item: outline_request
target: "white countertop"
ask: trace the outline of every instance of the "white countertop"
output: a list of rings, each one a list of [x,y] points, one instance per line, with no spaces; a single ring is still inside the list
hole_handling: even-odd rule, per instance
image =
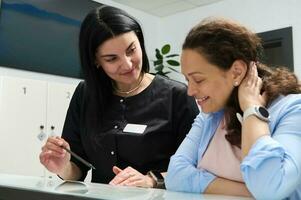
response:
[[[250,198],[236,197],[232,196],[210,195],[205,195],[189,193],[183,193],[167,191],[167,190],[148,188],[127,187],[123,186],[113,186],[105,184],[88,183],[80,182],[65,182],[61,180],[57,179],[52,179],[40,177],[22,176],[16,175],[2,174],[0,173],[0,200],[8,196],[1,196],[2,195],[12,193],[6,190],[4,191],[5,188],[10,188],[14,189],[14,193],[19,190],[24,190],[31,193],[46,193],[52,195],[57,199],[61,196],[70,196],[70,200],[72,197],[77,198],[81,197],[87,199],[100,199],[115,200],[119,199],[134,200],[193,200],[216,199],[248,199]]]

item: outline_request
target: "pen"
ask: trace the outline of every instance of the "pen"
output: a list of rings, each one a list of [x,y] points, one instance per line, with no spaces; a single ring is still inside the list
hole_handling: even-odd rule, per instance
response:
[[[74,157],[90,168],[95,169],[93,170],[97,169],[90,163],[85,160],[75,153],[63,146],[59,146],[62,148],[72,155]]]

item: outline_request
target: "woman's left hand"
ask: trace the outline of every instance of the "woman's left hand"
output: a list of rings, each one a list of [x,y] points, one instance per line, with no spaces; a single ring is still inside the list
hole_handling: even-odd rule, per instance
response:
[[[265,106],[266,104],[266,98],[265,93],[261,94],[260,93],[262,86],[262,79],[258,76],[257,67],[255,62],[251,62],[249,68],[248,72],[246,76],[240,85],[238,89],[238,96],[241,109],[244,111],[248,108],[252,106],[257,105]]]
[[[113,168],[113,172],[117,175],[110,181],[110,183],[108,184],[113,185],[132,186],[149,188],[154,187],[154,180],[150,177],[148,175],[144,175],[138,171],[131,167],[128,167],[124,169],[123,170],[115,166]]]

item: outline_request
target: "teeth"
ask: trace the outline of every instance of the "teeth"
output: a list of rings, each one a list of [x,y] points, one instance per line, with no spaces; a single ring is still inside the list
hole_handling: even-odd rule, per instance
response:
[[[209,96],[205,96],[196,100],[199,101],[203,101],[207,99],[208,97]]]

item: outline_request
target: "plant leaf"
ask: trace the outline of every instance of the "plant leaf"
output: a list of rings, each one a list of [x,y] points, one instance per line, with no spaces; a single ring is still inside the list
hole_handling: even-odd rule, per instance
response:
[[[167,55],[166,58],[175,57],[180,55],[178,54],[170,54],[172,55]]]
[[[174,60],[168,60],[166,61],[169,65],[174,66],[179,66],[180,64],[178,61]]]
[[[175,72],[180,73],[179,71],[171,67],[168,67],[169,69]]]
[[[167,44],[163,46],[161,50],[162,54],[165,55],[170,52],[170,48],[171,48],[169,44]]]
[[[156,66],[155,69],[157,71],[162,71],[164,67],[161,63],[160,65]]]
[[[159,59],[163,59],[163,57],[160,52],[159,49],[156,49],[156,58]]]
[[[163,59],[157,59],[159,60],[155,60],[154,63],[155,67],[157,65],[159,65],[163,63]]]

